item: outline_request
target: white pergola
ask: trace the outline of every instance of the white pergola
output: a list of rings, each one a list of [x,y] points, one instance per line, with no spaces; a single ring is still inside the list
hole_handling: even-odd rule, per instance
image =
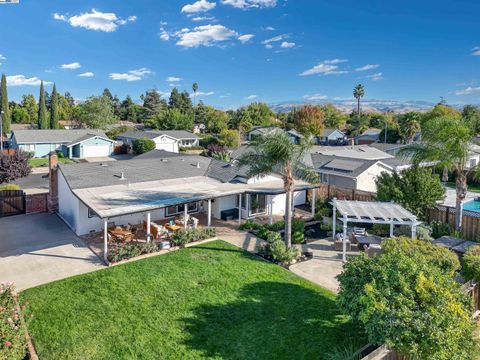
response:
[[[393,236],[394,228],[395,225],[403,225],[410,226],[412,239],[416,239],[416,228],[421,222],[418,221],[416,216],[398,204],[391,202],[374,202],[358,201],[338,200],[334,198],[331,203],[333,207],[333,233],[335,238],[336,232],[337,211],[340,212],[343,225],[343,242],[342,261],[346,262],[346,251],[347,229],[348,223],[362,223],[383,224],[390,225],[390,236]]]

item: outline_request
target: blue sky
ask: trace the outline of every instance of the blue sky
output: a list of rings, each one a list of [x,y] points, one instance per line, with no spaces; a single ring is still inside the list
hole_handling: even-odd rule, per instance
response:
[[[480,2],[460,0],[414,1],[354,0],[202,0],[198,1],[118,0],[88,0],[76,1],[54,0],[21,0],[19,5],[0,5],[0,21],[2,31],[0,71],[8,75],[10,99],[18,100],[23,92],[38,95],[38,79],[56,83],[60,92],[70,91],[75,98],[82,99],[101,92],[106,86],[121,98],[129,94],[136,100],[149,87],[167,93],[173,85],[189,90],[194,80],[200,84],[200,97],[207,103],[226,108],[234,107],[254,101],[276,102],[305,99],[350,99],[353,86],[360,82],[366,86],[367,98],[383,99],[436,101],[443,95],[450,103],[480,103],[480,33],[478,21]]]

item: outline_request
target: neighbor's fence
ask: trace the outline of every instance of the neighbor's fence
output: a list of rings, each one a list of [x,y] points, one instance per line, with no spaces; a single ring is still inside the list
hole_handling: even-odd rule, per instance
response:
[[[462,238],[475,241],[480,239],[480,213],[464,210],[462,213]],[[449,224],[451,228],[455,229],[455,217],[456,209],[452,207],[438,205],[435,209],[430,209],[427,213],[427,217],[428,223],[434,221],[438,221]]]
[[[2,190],[0,193],[0,217],[2,217],[20,214],[25,214],[25,193],[21,190]]]
[[[316,190],[317,198],[326,198],[330,199],[334,197],[341,200],[346,200],[369,201],[375,201],[375,194],[369,192],[358,190],[352,189],[348,189],[337,187],[333,185],[321,184]]]

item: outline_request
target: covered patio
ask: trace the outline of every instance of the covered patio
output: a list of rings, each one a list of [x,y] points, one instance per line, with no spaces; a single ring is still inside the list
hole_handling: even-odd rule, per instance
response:
[[[339,219],[343,225],[342,242],[342,261],[346,263],[347,253],[347,240],[348,224],[351,223],[357,224],[362,223],[390,225],[390,237],[394,236],[394,227],[398,225],[402,225],[411,227],[411,235],[412,239],[416,239],[416,227],[422,223],[418,221],[416,216],[398,204],[391,202],[373,202],[357,201],[339,200],[334,198],[331,203],[333,207],[333,212],[332,227],[334,230],[334,238],[335,238],[337,215],[337,210],[339,213]]]

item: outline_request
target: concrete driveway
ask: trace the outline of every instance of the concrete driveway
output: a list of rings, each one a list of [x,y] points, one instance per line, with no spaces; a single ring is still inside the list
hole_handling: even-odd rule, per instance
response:
[[[0,218],[0,282],[13,281],[16,285],[17,289],[21,290],[68,277],[96,270],[105,267],[103,263],[55,214],[34,214]]]

